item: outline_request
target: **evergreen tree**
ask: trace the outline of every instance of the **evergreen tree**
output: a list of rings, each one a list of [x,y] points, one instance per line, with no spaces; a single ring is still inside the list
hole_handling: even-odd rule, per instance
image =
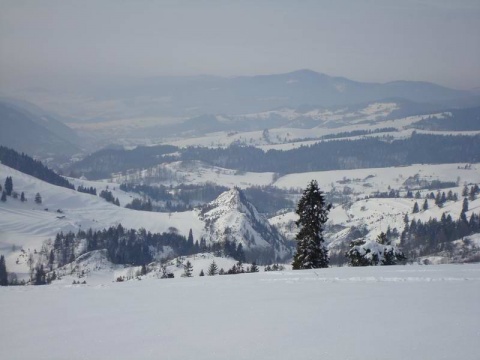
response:
[[[474,201],[476,198],[476,194],[477,192],[475,186],[472,186],[470,190],[469,196],[469,200],[472,201]]]
[[[445,192],[442,192],[440,201],[442,205],[443,204],[447,201],[447,200]]]
[[[463,201],[462,208],[462,213],[463,213],[467,212],[469,208],[469,204],[468,199],[466,196]]]
[[[236,249],[235,255],[234,258],[235,259],[241,262],[244,262],[245,260],[245,255],[243,249],[243,245],[240,243],[239,243]]]
[[[42,204],[42,198],[40,194],[41,193],[37,193],[35,196],[35,203],[38,204]]]
[[[25,202],[26,200],[24,192],[22,192],[20,198],[21,202]]]
[[[183,277],[192,277],[193,267],[190,261],[188,259],[186,263],[184,266],[184,270]]]
[[[207,248],[207,246],[205,238],[202,237],[200,240],[200,251],[203,252],[201,253],[206,252]]]
[[[36,269],[34,279],[34,285],[45,285],[46,283],[46,274],[44,270],[43,265],[40,265],[36,267]]]
[[[259,272],[259,268],[256,264],[256,262],[252,262],[252,264],[250,268],[250,272],[254,273],[255,272]]]
[[[371,249],[364,249],[362,245],[365,245],[366,241],[362,239],[357,239],[351,241],[349,245],[350,249],[345,253],[345,257],[349,259],[349,266],[355,267],[372,265],[372,259],[366,256],[371,253]]]
[[[319,189],[317,181],[312,180],[303,193],[303,195],[298,204],[296,212],[300,219],[295,223],[300,229],[296,237],[297,244],[297,248],[292,265],[293,269],[304,269],[323,268],[328,267],[329,260],[328,255],[328,250],[325,248],[323,235],[324,225],[328,219],[328,213],[332,204],[326,204],[323,192]]]
[[[454,193],[450,190],[447,195],[447,200],[449,201],[453,201],[454,199],[453,194]]]
[[[415,202],[412,212],[414,213],[418,213],[419,211],[419,206],[417,202]]]
[[[2,194],[0,199],[2,202],[6,202],[7,200],[7,195],[5,191],[2,191]]]
[[[190,228],[187,240],[187,244],[188,250],[189,253],[193,253],[194,247],[194,242],[192,229]]]
[[[425,212],[426,209],[427,211],[429,207],[428,203],[428,200],[426,198],[423,204],[422,208]]]
[[[205,276],[203,269],[202,269],[199,274],[199,276]]]
[[[207,271],[208,276],[213,276],[217,275],[218,271],[218,267],[215,262],[214,260],[213,260],[209,267],[208,272]]]
[[[0,258],[0,286],[7,286],[8,284],[8,274],[6,266],[5,259],[3,255],[1,255]]]
[[[13,189],[13,181],[12,177],[7,177],[5,181],[5,184],[4,188],[7,195],[7,196],[11,196]]]
[[[48,263],[49,263],[51,269],[52,269],[55,259],[55,257],[53,249],[50,251]]]
[[[345,255],[349,260],[349,266],[365,266],[388,265],[395,265],[399,262],[405,261],[406,259],[405,255],[394,245],[392,245],[391,241],[387,238],[386,234],[382,232],[377,237],[376,241],[354,240],[350,244],[350,248]]]

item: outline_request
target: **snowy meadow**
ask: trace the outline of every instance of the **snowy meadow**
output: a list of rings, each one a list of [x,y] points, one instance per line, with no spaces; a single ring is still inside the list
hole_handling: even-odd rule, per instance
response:
[[[99,285],[60,285],[0,288],[0,317],[4,325],[0,331],[0,346],[2,359],[276,359],[478,359],[480,280],[480,265],[401,266],[353,268],[346,267],[312,270],[255,273],[242,275],[165,279],[147,278],[143,280]]]

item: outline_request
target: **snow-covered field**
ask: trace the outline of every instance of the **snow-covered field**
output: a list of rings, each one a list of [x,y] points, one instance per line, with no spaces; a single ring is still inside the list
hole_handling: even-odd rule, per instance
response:
[[[332,187],[342,190],[346,185],[354,191],[367,195],[377,191],[387,191],[389,186],[396,189],[400,188],[407,179],[416,175],[422,180],[431,181],[435,180],[459,182],[459,186],[465,183],[477,183],[480,178],[480,164],[473,164],[465,170],[465,163],[457,163],[433,165],[429,164],[417,164],[400,167],[374,168],[309,172],[290,174],[278,176],[271,172],[258,173],[252,172],[242,172],[209,165],[200,161],[177,161],[167,164],[162,164],[152,168],[127,175],[118,175],[113,177],[113,181],[118,184],[110,184],[110,188],[124,182],[146,182],[150,184],[176,185],[180,183],[189,184],[203,184],[208,182],[229,187],[237,187],[244,188],[252,186],[263,186],[272,185],[279,188],[288,189],[292,188],[302,189],[313,179],[317,180],[321,189],[328,192]],[[175,174],[175,179],[167,180],[160,180],[157,174],[165,170]],[[95,183],[88,186],[99,186]]]
[[[145,280],[106,284],[102,286],[80,285],[59,285],[0,288],[0,358],[5,359],[140,359],[326,359],[333,360],[356,359],[401,360],[450,359],[478,360],[480,277],[480,265],[469,265],[409,266],[355,268],[334,268],[312,271],[263,272],[245,275]]]

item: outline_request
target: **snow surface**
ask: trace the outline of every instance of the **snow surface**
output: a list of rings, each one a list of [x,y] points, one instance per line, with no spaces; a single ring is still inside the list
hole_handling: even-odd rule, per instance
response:
[[[272,272],[227,276],[180,278],[160,280],[155,278],[96,286],[88,285],[54,285],[35,287],[0,287],[0,351],[2,359],[228,359],[326,359],[333,360],[356,359],[401,360],[450,359],[478,360],[480,277],[480,264],[472,265],[406,266],[356,268],[334,268],[318,270]]]
[[[142,182],[151,185],[173,185],[182,183],[185,184],[201,184],[210,183],[231,188],[236,187],[245,188],[253,186],[266,186],[273,182],[274,172],[268,172],[261,173],[255,172],[244,172],[210,165],[200,161],[176,161],[171,163],[161,164],[146,170],[137,171],[127,175],[123,175],[119,174],[114,176],[113,179],[116,183],[133,182]],[[173,174],[172,179],[164,180],[160,180],[162,172],[166,172]]]
[[[370,168],[347,170],[341,170],[310,172],[291,174],[279,178],[273,185],[280,188],[303,188],[312,179],[317,180],[319,186],[323,191],[327,191],[333,188],[341,189],[345,186],[351,187],[354,191],[365,195],[378,191],[387,191],[389,186],[395,189],[399,189],[407,179],[418,174],[421,179],[429,181],[437,180],[444,181],[459,181],[459,185],[466,183],[477,183],[480,178],[480,164],[473,164],[470,169],[464,169],[465,163],[454,163],[450,164],[428,165],[430,164],[415,164],[410,166],[377,168]]]

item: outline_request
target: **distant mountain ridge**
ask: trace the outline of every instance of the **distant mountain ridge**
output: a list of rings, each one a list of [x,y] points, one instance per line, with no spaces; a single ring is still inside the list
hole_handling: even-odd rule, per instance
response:
[[[288,107],[295,108],[307,104],[328,107],[376,101],[387,98],[399,98],[420,103],[436,103],[472,97],[473,92],[452,89],[428,82],[414,81],[395,81],[384,83],[372,83],[355,81],[342,77],[331,76],[310,70],[300,70],[282,74],[232,77],[230,78],[213,76],[165,76],[142,79],[124,84],[117,84],[111,88],[107,85],[97,91],[96,96],[100,99],[131,99],[135,98],[150,99],[149,104],[143,103],[149,114],[160,111],[183,116],[194,116],[208,113],[241,114],[265,111],[280,107]]]
[[[80,140],[74,131],[41,109],[36,107],[32,104],[25,105],[25,103],[0,99],[0,144],[14,149],[21,152],[25,152],[39,157],[58,156],[70,156],[80,151],[78,144]]]

